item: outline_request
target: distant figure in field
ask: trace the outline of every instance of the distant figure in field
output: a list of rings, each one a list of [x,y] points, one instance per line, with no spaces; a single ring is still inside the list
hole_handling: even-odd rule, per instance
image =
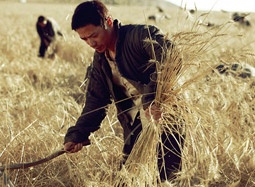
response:
[[[56,48],[55,50],[54,42],[56,41],[57,35],[63,37],[63,35],[61,31],[60,30],[59,26],[55,20],[51,18],[47,18],[43,16],[39,16],[36,24],[36,28],[41,41],[40,44],[38,57],[44,58],[47,50],[48,50],[49,46],[52,45],[52,50],[53,50],[51,55],[54,55]]]
[[[221,64],[216,67],[216,68],[220,74],[229,75],[231,75],[235,77],[239,77],[244,79],[247,78],[251,78],[255,77],[255,68],[252,66],[244,62],[235,62],[237,63],[225,64]]]
[[[195,14],[196,10],[192,9],[190,9],[189,12],[191,14]]]
[[[241,14],[234,12],[236,13],[233,13],[232,17],[233,21],[237,22],[241,25],[246,26],[250,26],[251,24],[250,23],[246,18],[247,15],[243,14]]]
[[[156,9],[157,7],[157,13],[153,14],[148,16],[148,20],[150,20],[156,22],[160,20],[169,19],[170,19],[170,15],[169,17],[168,15],[164,13],[164,11],[161,7],[157,6]]]

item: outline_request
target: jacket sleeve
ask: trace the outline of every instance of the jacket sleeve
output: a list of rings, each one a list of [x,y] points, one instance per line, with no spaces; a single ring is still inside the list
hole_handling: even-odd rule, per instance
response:
[[[94,56],[94,60],[91,66],[87,69],[87,73],[88,83],[86,90],[86,99],[84,107],[82,112],[75,125],[69,128],[64,139],[64,143],[72,141],[78,143],[88,140],[90,133],[95,131],[99,129],[102,121],[106,115],[106,110],[107,106],[111,103],[109,90],[104,80],[106,80],[98,62],[99,58],[98,56]]]
[[[143,108],[146,109],[151,103],[155,98],[157,86],[157,72],[156,63],[160,63],[159,64],[163,63],[168,51],[168,49],[172,47],[172,44],[170,40],[156,27],[152,26],[148,26],[147,31],[146,30],[143,32],[143,36],[142,47],[145,54],[149,56],[148,68],[152,68],[150,75],[150,81],[146,84],[144,85],[142,98]]]

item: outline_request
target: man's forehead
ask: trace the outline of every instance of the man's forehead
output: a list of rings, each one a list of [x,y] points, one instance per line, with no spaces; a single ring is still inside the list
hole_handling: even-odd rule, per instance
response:
[[[81,27],[77,29],[76,28],[76,32],[80,35],[81,38],[86,38],[90,36],[96,32],[100,29],[100,26],[96,26],[91,24],[89,25],[88,25]]]

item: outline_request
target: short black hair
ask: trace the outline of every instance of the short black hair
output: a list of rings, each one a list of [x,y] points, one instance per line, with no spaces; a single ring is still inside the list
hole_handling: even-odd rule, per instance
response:
[[[75,10],[72,18],[72,22],[71,24],[72,30],[75,30],[81,27],[91,24],[97,26],[103,26],[106,19],[108,15],[108,10],[107,8],[101,1],[97,0],[93,0],[91,1],[87,1],[82,3],[77,6]]]
[[[38,17],[38,23],[42,23],[45,19],[45,17],[41,15]]]

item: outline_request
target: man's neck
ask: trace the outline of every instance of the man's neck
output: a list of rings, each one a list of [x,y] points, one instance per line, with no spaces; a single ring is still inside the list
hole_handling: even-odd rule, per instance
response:
[[[113,33],[110,45],[109,46],[108,50],[115,53],[116,51],[116,35],[117,34]]]
[[[108,49],[110,52],[115,53],[116,51],[116,47],[117,33],[115,28],[114,25],[111,27],[111,42]]]

